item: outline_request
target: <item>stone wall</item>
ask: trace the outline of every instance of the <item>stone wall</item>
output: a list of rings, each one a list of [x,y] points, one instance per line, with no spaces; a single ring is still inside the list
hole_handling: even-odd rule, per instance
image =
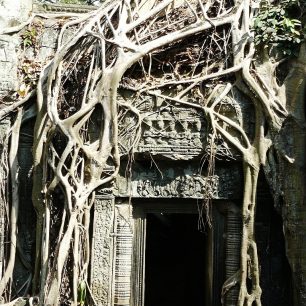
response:
[[[27,20],[31,14],[32,10],[32,0],[0,0],[0,29],[4,29],[3,28],[16,26]]]

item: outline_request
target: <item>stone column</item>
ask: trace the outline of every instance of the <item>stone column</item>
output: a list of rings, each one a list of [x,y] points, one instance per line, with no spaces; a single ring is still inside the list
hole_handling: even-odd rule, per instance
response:
[[[225,262],[226,266],[225,271],[225,275],[226,279],[232,277],[240,268],[240,260],[241,238],[242,225],[241,222],[241,212],[239,208],[233,203],[228,203],[227,222],[227,228],[226,251],[226,257]],[[237,283],[234,287],[229,290],[225,297],[225,306],[236,306],[238,298],[239,292],[239,287]]]
[[[127,204],[119,204],[115,206],[115,217],[114,238],[115,252],[114,275],[113,305],[123,306],[124,305],[130,305],[131,301],[131,279],[132,263],[133,241],[133,221],[131,212],[132,210],[131,205]]]
[[[113,199],[97,198],[94,208],[94,219],[93,232],[91,270],[91,288],[94,300],[97,306],[131,305],[131,277],[132,263],[133,241],[133,220],[131,212],[131,206],[128,204],[115,204]]]

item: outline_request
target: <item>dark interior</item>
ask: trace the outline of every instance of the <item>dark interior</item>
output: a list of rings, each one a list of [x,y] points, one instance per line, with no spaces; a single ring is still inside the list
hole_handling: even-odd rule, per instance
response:
[[[275,209],[272,197],[267,183],[262,172],[261,171],[258,187],[257,204],[255,228],[256,238],[261,271],[260,278],[260,282],[262,290],[262,305],[267,306],[293,306],[293,301],[291,270],[286,256],[285,241],[283,231],[283,223],[280,213]]]
[[[207,279],[207,235],[198,230],[198,214],[158,214],[147,214],[147,221],[146,244],[145,271],[145,306],[201,306],[205,305],[205,295]]]

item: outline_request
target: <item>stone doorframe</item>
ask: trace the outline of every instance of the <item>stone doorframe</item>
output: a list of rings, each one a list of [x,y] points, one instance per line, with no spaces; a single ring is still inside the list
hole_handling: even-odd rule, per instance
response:
[[[134,202],[133,209],[134,227],[135,231],[134,234],[133,259],[132,272],[131,274],[133,281],[131,285],[132,295],[131,306],[144,306],[145,286],[145,270],[146,232],[147,214],[150,213],[179,214],[198,214],[198,209],[196,201],[193,199],[172,199],[172,201],[168,199],[160,199],[156,201],[156,199],[142,199]],[[207,243],[209,247],[206,265],[208,267],[206,276],[208,281],[208,285],[207,292],[205,292],[206,302],[207,305],[212,305],[213,270],[213,230],[208,229]],[[201,205],[200,200],[197,204]]]
[[[92,245],[91,277],[90,281],[92,294],[96,306],[117,306],[121,305],[138,306],[144,306],[144,281],[146,226],[146,213],[197,213],[197,208],[189,202],[197,203],[194,199],[160,199],[152,199],[146,198],[134,199],[133,207],[126,198],[103,197],[99,195],[94,206],[94,221]],[[236,213],[232,214],[232,209],[228,209],[223,227],[227,224],[228,239],[224,238],[218,224],[211,229],[208,239],[208,244],[211,245],[207,262],[209,287],[207,291],[208,305],[218,305],[221,300],[213,301],[213,297],[220,281],[213,278],[213,272],[220,271],[220,264],[225,263],[226,277],[234,272],[230,269],[237,256],[237,249],[233,242],[239,240],[240,230],[235,223],[233,227],[227,218],[239,219]],[[213,207],[232,207],[231,202],[219,200],[213,203]],[[226,305],[234,305],[232,296]],[[234,262],[235,270],[239,263]],[[227,252],[224,259],[222,253]],[[220,249],[220,243],[225,246]]]
[[[94,206],[94,220],[92,244],[91,276],[90,280],[92,295],[95,305],[99,306],[130,305],[131,295],[131,278],[133,239],[133,220],[131,212],[131,207],[127,202],[119,203],[115,203],[115,197],[104,197],[98,196]]]

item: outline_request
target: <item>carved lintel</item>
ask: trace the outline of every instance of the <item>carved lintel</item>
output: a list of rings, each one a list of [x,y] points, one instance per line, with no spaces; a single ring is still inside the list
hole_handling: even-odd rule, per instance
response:
[[[156,161],[157,165],[145,163],[135,162],[132,174],[131,179],[127,178],[124,170],[126,167],[122,163],[122,170],[114,183],[113,192],[116,197],[155,198],[184,198],[203,199],[207,198],[218,199],[237,199],[241,198],[243,178],[238,162],[230,165],[216,167],[214,175],[209,176],[204,169],[199,174],[199,165],[190,163],[178,163],[160,162]]]
[[[205,147],[207,134],[207,123],[202,113],[192,108],[188,109],[186,108],[170,106],[166,108],[159,108],[155,111],[149,107],[143,110],[142,115],[144,119],[141,126],[141,139],[135,152],[154,155],[160,155],[175,160],[188,160],[200,155]],[[119,134],[120,148],[122,154],[127,154],[131,145],[132,139],[131,134],[126,132],[132,130],[134,120],[132,116],[126,115],[126,116]],[[149,103],[154,103],[151,99]]]
[[[216,175],[212,176],[204,177],[200,175],[183,175],[181,176],[177,176],[174,180],[166,182],[162,185],[157,182],[148,180],[141,180],[133,184],[133,188],[137,194],[141,197],[148,197],[152,198],[159,197],[170,197],[193,198],[217,198],[219,178]]]

